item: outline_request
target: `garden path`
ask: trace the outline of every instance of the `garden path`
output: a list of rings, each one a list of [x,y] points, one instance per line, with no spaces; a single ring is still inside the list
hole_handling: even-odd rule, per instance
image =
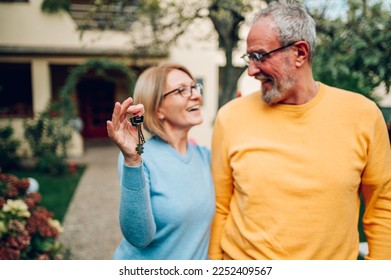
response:
[[[117,169],[117,165],[118,149],[112,142],[104,141],[102,142],[86,143],[85,154],[79,161],[88,165],[82,176],[63,221],[64,231],[60,236],[60,240],[66,248],[70,249],[70,259],[75,260],[110,260],[115,249],[121,238],[121,234],[118,221],[119,191],[120,193]]]

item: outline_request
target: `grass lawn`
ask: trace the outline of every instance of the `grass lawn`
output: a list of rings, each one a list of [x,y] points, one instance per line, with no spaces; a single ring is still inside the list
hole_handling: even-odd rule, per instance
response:
[[[86,167],[80,167],[77,171],[72,174],[68,174],[61,176],[53,176],[44,174],[39,172],[27,170],[21,170],[9,172],[9,174],[13,174],[19,178],[26,178],[31,177],[37,180],[39,184],[39,192],[42,196],[41,205],[45,207],[50,211],[54,212],[55,218],[62,223],[70,202],[76,189],[80,179]]]

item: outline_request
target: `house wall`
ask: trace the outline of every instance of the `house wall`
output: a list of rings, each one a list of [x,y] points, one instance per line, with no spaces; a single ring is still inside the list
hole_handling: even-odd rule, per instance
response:
[[[74,57],[70,56],[64,57],[61,54],[61,49],[76,49],[100,48],[104,50],[108,48],[113,49],[122,49],[126,47],[127,39],[115,32],[106,32],[105,34],[85,33],[80,39],[80,33],[76,31],[76,26],[73,20],[68,13],[63,12],[53,15],[46,14],[42,13],[40,8],[41,0],[30,0],[29,3],[0,3],[0,46],[16,48],[37,48],[51,50],[58,49],[58,56],[47,56],[43,54],[41,56],[27,56],[19,55],[4,57],[0,57],[0,62],[27,62],[31,64],[33,103],[33,111],[35,115],[44,110],[52,95],[51,90],[50,64],[81,64],[91,57]],[[24,139],[23,132],[23,119],[17,118],[13,118],[11,121],[15,131],[14,136],[22,142],[19,153],[23,155],[30,155],[27,143]],[[74,131],[72,137],[69,153],[70,156],[75,157],[81,156],[84,152],[84,146],[83,139],[78,131]],[[7,119],[0,119],[0,124],[5,124],[10,121]]]
[[[75,26],[68,14],[63,12],[55,15],[45,14],[40,11],[41,0],[31,0],[27,3],[0,3],[0,45],[23,46],[57,46],[62,47],[67,46],[71,46],[77,43],[77,34],[71,31],[74,30]]]

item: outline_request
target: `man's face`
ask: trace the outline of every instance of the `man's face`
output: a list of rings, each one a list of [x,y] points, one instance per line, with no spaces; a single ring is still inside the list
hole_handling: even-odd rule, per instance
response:
[[[290,48],[288,48],[272,53],[260,61],[255,61],[251,60],[248,69],[248,74],[261,82],[262,97],[265,102],[271,105],[284,102],[289,96],[289,92],[296,83],[295,68],[289,54]],[[260,54],[264,54],[281,47],[278,38],[276,30],[275,32],[273,21],[268,18],[264,18],[255,23],[250,30],[247,39],[247,53],[256,52]]]

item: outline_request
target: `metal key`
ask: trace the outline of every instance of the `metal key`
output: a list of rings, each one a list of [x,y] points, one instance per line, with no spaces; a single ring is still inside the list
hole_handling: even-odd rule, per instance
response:
[[[138,135],[138,143],[136,149],[137,152],[140,156],[143,152],[143,144],[145,143],[145,139],[143,134],[141,124],[143,123],[144,117],[143,115],[134,115],[136,116],[132,116],[130,119],[132,125],[137,127]]]

